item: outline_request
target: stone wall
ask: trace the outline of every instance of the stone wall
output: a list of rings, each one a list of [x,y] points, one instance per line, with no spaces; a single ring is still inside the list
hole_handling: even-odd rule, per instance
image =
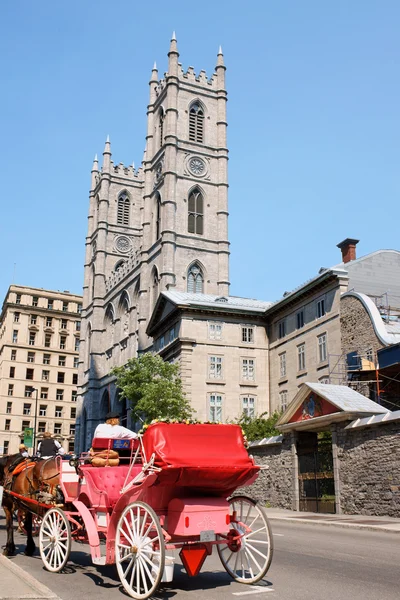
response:
[[[237,494],[245,494],[261,502],[270,506],[289,509],[293,509],[293,466],[291,448],[290,436],[286,436],[282,443],[278,444],[261,446],[257,448],[250,448],[249,451],[254,458],[257,465],[270,467],[265,470],[261,470],[258,479],[250,486],[244,487],[237,490]]]
[[[342,512],[346,514],[359,514],[383,516],[400,517],[400,421],[373,426],[364,429],[346,430],[342,427],[337,429],[337,447],[340,466],[340,491]]]
[[[347,354],[351,352],[357,352],[361,355],[365,355],[371,349],[374,357],[377,350],[383,347],[382,342],[377,337],[370,317],[362,302],[355,297],[350,296],[346,296],[341,299],[340,313],[341,313],[340,321],[342,344],[342,353]]]

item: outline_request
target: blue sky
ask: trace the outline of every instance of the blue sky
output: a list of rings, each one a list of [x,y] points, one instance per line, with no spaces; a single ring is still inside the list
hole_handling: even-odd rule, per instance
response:
[[[89,0],[49,1],[16,0],[2,4],[0,28],[0,87],[1,147],[0,302],[12,283],[81,293],[91,164],[95,153],[101,154],[107,134],[111,137],[113,161],[139,164],[143,157],[149,77],[155,59],[161,73],[165,72],[171,31],[176,30],[181,63],[212,73],[218,48],[222,44],[227,68],[228,101],[229,191],[231,258],[231,293],[271,301],[315,275],[320,267],[334,265],[341,259],[336,244],[347,237],[359,238],[358,256],[383,248],[399,249],[400,79],[400,3],[394,0],[276,1],[162,2],[142,3],[125,0]]]

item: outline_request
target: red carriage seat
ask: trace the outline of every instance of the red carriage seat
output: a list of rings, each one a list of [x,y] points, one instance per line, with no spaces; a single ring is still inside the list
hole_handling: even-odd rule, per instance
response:
[[[197,490],[213,491],[218,494],[230,495],[237,487],[251,483],[257,476],[259,468],[249,456],[244,444],[243,434],[240,426],[228,424],[194,424],[188,425],[180,423],[175,424],[157,423],[148,427],[143,437],[143,444],[147,461],[154,453],[155,457],[154,465],[162,469],[158,479],[160,483],[169,483]]]
[[[129,468],[129,465],[123,465],[111,467],[104,467],[100,468],[87,465],[81,465],[81,471],[84,476],[86,485],[84,491],[85,495],[89,500],[92,507],[100,507],[112,508],[121,496],[120,492],[125,483]],[[133,465],[129,479],[132,480],[142,469],[142,465]]]

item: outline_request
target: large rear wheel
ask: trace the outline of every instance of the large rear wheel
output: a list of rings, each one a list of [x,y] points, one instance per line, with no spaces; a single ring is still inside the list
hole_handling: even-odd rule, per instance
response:
[[[69,521],[64,511],[58,508],[53,508],[46,512],[41,523],[39,535],[39,545],[41,557],[45,567],[48,571],[55,572],[61,571],[65,566],[68,560],[71,549],[71,533]]]
[[[165,546],[163,533],[157,515],[151,507],[144,502],[138,501],[127,506],[122,513],[117,526],[115,552],[116,563],[118,572],[122,585],[129,595],[138,600],[148,599],[157,589],[163,576],[165,560]]]
[[[229,499],[230,504],[231,528],[226,536],[219,535],[219,539],[225,539],[226,543],[217,545],[218,554],[225,569],[235,580],[242,583],[251,584],[258,582],[265,576],[272,561],[273,549],[273,541],[271,528],[264,508],[253,500],[245,496],[236,496]]]

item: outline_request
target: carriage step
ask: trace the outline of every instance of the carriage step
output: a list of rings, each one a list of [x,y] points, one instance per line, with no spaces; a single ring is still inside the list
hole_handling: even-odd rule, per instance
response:
[[[97,565],[105,565],[106,563],[106,556],[102,556],[100,557],[96,557],[92,559],[92,562]]]

